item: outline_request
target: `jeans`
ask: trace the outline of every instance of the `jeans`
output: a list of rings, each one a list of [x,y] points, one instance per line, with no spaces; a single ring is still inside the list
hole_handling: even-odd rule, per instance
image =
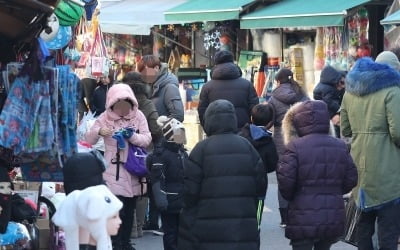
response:
[[[179,221],[179,214],[167,213],[163,212],[162,214],[161,212],[161,219],[163,227],[164,234],[163,236],[163,240],[164,250],[177,250],[178,231]]]
[[[357,230],[358,250],[374,250],[373,246],[372,237],[375,231],[375,222],[377,221],[378,233],[377,231],[378,238],[379,250],[397,250],[397,245],[400,234],[400,204],[389,204],[379,209],[361,213],[360,218],[357,225]]]
[[[301,240],[291,240],[292,249],[295,250],[329,250],[331,246],[334,242],[337,242],[335,240],[323,239],[325,240],[311,239],[305,239]]]
[[[132,230],[134,219],[134,212],[136,204],[136,197],[131,197],[117,196],[121,201],[123,204],[123,206],[119,214],[122,222],[119,229],[118,233],[116,236],[112,236],[113,246],[118,245],[125,245],[130,244],[130,238]]]

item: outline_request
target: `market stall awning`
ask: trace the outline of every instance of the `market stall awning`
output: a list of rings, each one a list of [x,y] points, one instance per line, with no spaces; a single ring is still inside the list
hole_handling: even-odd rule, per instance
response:
[[[241,29],[253,29],[276,28],[303,27],[314,27],[337,26],[344,26],[344,18],[346,15],[348,10],[368,2],[371,0],[336,0],[332,1],[320,0],[310,0],[306,1],[302,0],[282,0],[281,2],[275,3],[241,17],[240,26]]]
[[[99,20],[102,31],[108,33],[139,35],[149,35],[152,26],[172,23],[166,20],[164,16],[164,11],[187,1],[185,0],[140,0],[122,0],[120,1],[105,1],[101,3],[101,6]]]
[[[187,2],[172,8],[164,12],[166,20],[177,23],[184,22],[193,22],[214,21],[218,21],[239,19],[239,15],[245,6],[256,1],[254,0],[227,0],[223,1],[219,0],[191,0]]]
[[[400,24],[400,10],[399,10],[395,12],[386,17],[379,22],[383,25],[395,25]]]

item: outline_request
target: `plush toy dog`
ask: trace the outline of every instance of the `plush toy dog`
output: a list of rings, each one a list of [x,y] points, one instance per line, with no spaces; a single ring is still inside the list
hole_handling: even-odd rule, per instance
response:
[[[97,250],[112,250],[112,245],[110,236],[107,230],[107,220],[119,212],[123,205],[121,201],[104,185],[97,185],[81,190],[76,190],[70,193],[60,205],[52,219],[55,224],[63,228],[66,238],[66,249],[71,250],[79,250],[79,227],[86,229],[96,241],[97,245]]]

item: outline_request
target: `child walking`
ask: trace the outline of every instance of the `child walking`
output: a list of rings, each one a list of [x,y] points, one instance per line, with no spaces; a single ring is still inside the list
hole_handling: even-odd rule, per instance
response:
[[[270,173],[276,170],[276,166],[278,162],[278,156],[275,144],[272,137],[272,132],[267,129],[272,127],[274,119],[273,118],[274,114],[273,108],[271,104],[263,103],[262,104],[258,104],[252,108],[251,113],[251,123],[247,123],[241,130],[239,134],[249,140],[258,152],[264,164],[266,173]]]
[[[277,172],[279,190],[284,198],[289,201],[287,224],[285,235],[290,241],[293,250],[329,250],[331,246],[343,234],[345,219],[344,201],[342,195],[350,192],[357,183],[357,171],[352,159],[344,142],[330,135],[330,119],[326,103],[320,101],[307,101],[293,105],[284,116],[282,128],[286,150],[279,162]]]
[[[160,116],[157,120],[162,129],[164,137],[161,142],[161,146],[155,147],[153,153],[148,156],[147,161],[147,165],[150,170],[151,186],[156,206],[161,213],[161,220],[164,232],[163,239],[164,250],[177,250],[178,231],[179,221],[179,214],[183,206],[183,202],[184,162],[188,157],[187,153],[183,145],[186,141],[184,128],[182,123],[175,119],[164,116]]]
[[[135,250],[130,242],[130,238],[134,219],[134,212],[136,201],[136,197],[142,194],[140,178],[130,174],[123,166],[128,157],[129,143],[141,147],[148,147],[151,141],[151,136],[145,116],[138,108],[138,102],[131,88],[125,84],[115,84],[107,91],[106,109],[98,118],[90,129],[85,135],[86,141],[93,145],[98,141],[100,137],[103,137],[105,146],[104,158],[108,166],[103,175],[105,181],[107,186],[123,203],[123,207],[120,212],[122,223],[117,235],[112,237],[113,245],[113,250]]]

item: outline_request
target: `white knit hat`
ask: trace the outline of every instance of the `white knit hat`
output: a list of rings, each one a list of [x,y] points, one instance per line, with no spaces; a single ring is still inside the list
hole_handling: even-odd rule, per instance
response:
[[[389,51],[383,51],[377,56],[375,62],[383,64],[386,64],[397,70],[400,70],[400,63],[397,57],[393,52]]]
[[[178,144],[185,144],[186,142],[186,137],[184,125],[181,122],[174,118],[169,118],[165,116],[160,116],[157,120],[158,125],[162,128],[162,131],[165,138],[168,141],[174,142]]]
[[[104,185],[97,185],[80,190],[76,190],[70,193],[61,204],[52,218],[52,221],[57,225],[63,228],[66,238],[66,249],[71,250],[79,250],[79,228],[86,229],[96,241],[97,245],[97,250],[107,250],[112,249],[111,238],[107,231],[107,220],[119,212],[123,205],[121,201]]]

